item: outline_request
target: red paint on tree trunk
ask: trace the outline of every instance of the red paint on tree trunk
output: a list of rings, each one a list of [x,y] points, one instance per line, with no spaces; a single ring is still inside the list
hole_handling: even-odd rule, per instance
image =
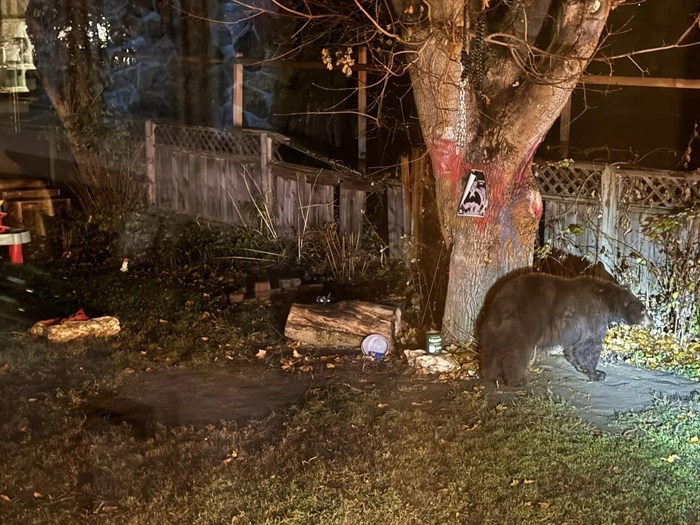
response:
[[[458,191],[463,165],[463,152],[462,148],[458,147],[455,142],[447,139],[440,139],[428,144],[428,152],[433,165],[434,174],[440,179],[449,181],[453,187],[453,191]]]

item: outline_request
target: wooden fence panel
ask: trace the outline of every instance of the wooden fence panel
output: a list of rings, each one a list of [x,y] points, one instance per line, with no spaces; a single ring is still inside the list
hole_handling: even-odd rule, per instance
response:
[[[148,200],[161,209],[191,214],[236,225],[269,229],[282,236],[294,236],[309,228],[321,227],[338,219],[341,232],[359,235],[362,231],[367,191],[374,191],[374,183],[354,172],[340,169],[332,162],[328,162],[329,168],[319,168],[282,162],[280,145],[290,146],[290,140],[276,133],[245,130],[218,130],[210,128],[164,124],[148,121],[145,126]],[[391,232],[393,243],[403,235],[405,221],[397,207],[395,228]],[[394,197],[397,203],[402,202],[401,188],[396,188]],[[319,160],[313,153],[300,149],[303,154]],[[377,183],[376,190],[382,192],[385,184]]]
[[[310,224],[315,227],[320,227],[328,223],[333,222],[334,218],[334,187],[308,183],[304,183],[304,191],[308,198],[306,200],[309,211]]]
[[[300,207],[299,185],[298,181],[282,178],[276,178],[275,184],[276,188],[276,222],[279,234],[285,236],[296,236],[298,232],[303,232],[304,227],[303,218],[300,212]]]
[[[366,191],[354,189],[341,184],[339,195],[339,229],[342,234],[351,234],[357,236],[361,235],[363,226]]]
[[[544,202],[544,240],[555,248],[584,257],[593,262],[600,260],[605,264],[609,272],[633,287],[633,291],[644,298],[659,292],[659,287],[653,267],[661,268],[666,264],[665,255],[659,245],[645,235],[644,228],[650,218],[686,207],[700,198],[700,176],[665,172],[630,170],[620,170],[614,167],[584,164],[578,167],[569,165],[562,168],[549,167],[538,174]],[[698,243],[698,234],[693,230],[678,233],[685,243]],[[574,223],[584,230],[574,235],[568,227]],[[580,192],[576,192],[575,177],[581,178]]]
[[[543,218],[544,224],[544,234],[545,242],[560,250],[566,251],[575,255],[583,257],[587,251],[596,249],[598,244],[597,233],[599,226],[599,206],[591,203],[581,202],[574,202],[568,203],[561,200],[545,200],[545,210]]]

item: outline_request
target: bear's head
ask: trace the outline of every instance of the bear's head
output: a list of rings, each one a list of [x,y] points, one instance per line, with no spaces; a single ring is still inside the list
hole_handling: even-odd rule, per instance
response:
[[[638,325],[647,326],[651,324],[651,319],[647,313],[645,305],[633,294],[625,288],[613,283],[601,283],[603,296],[615,322],[631,325]]]

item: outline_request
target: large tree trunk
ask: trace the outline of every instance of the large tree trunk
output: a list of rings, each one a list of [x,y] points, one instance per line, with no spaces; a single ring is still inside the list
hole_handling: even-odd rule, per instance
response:
[[[456,341],[469,341],[487,291],[499,277],[513,270],[531,265],[537,227],[542,211],[542,203],[531,169],[531,161],[538,145],[559,114],[595,49],[610,9],[611,0],[533,0],[500,5],[484,12],[486,22],[486,69],[483,80],[471,77],[466,86],[466,142],[458,146],[458,139],[463,13],[463,2],[442,1],[431,2],[429,16],[411,33],[420,46],[411,63],[410,73],[421,126],[431,160],[436,181],[437,206],[446,243],[452,247],[447,295],[443,323],[443,336]],[[489,204],[484,217],[462,217],[457,214],[465,177],[472,168],[485,171]],[[474,42],[476,15],[488,2],[467,0],[469,38],[468,49]],[[394,0],[396,12],[407,13],[403,0]],[[533,67],[529,72],[522,68],[527,64]]]

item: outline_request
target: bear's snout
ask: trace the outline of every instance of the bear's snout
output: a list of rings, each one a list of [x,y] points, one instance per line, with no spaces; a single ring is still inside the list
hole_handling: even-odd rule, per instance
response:
[[[642,313],[642,317],[639,323],[638,324],[643,327],[647,328],[648,327],[652,327],[653,325],[653,319],[649,316],[647,311],[645,309]]]

